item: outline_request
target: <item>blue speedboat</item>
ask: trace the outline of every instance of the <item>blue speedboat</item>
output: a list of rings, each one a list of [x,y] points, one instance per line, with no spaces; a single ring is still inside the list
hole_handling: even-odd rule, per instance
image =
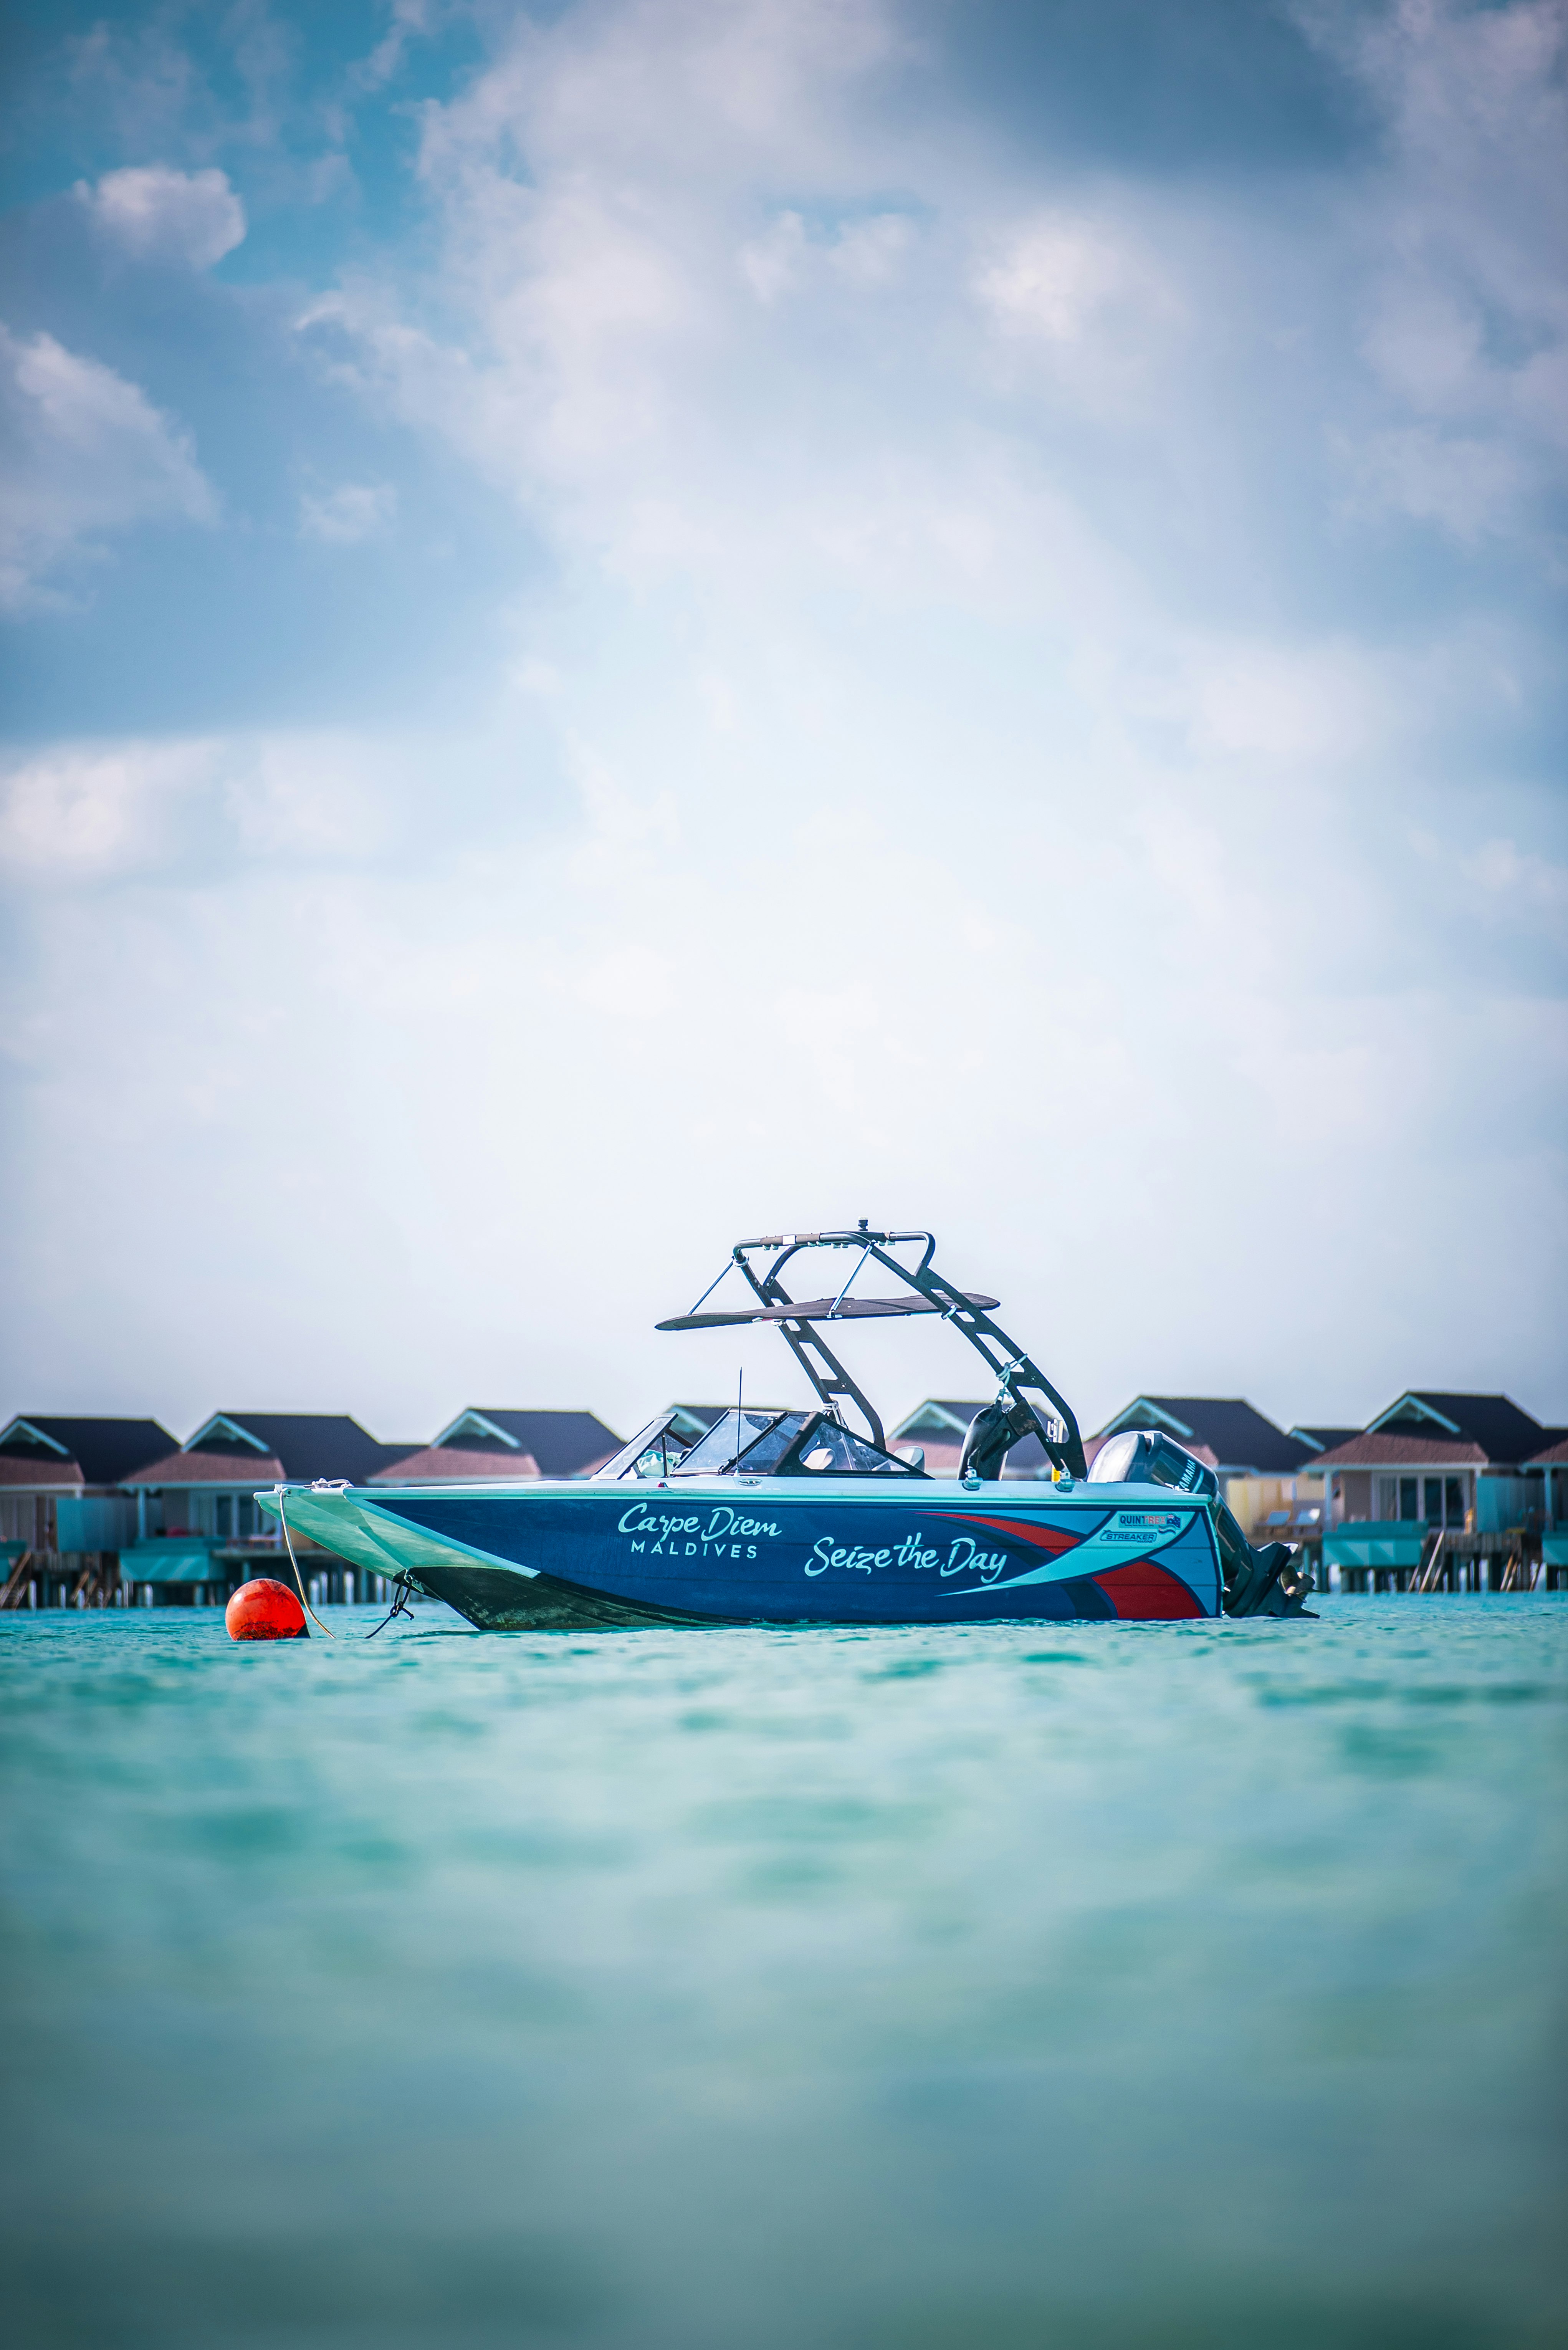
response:
[[[730,1409],[693,1442],[676,1437],[674,1410],[652,1420],[593,1477],[389,1489],[286,1485],[256,1496],[265,1511],[357,1565],[442,1600],[482,1629],[580,1629],[659,1625],[974,1623],[1036,1619],[1172,1620],[1302,1610],[1309,1582],[1284,1544],[1253,1550],[1220,1497],[1212,1470],[1156,1431],[1127,1431],[1102,1447],[1090,1471],[1070,1406],[990,1316],[997,1299],[959,1290],[936,1271],[930,1233],[857,1230],[766,1236],[737,1243],[719,1279],[738,1272],[749,1293],[738,1309],[702,1311],[720,1282],[661,1331],[696,1331],[767,1322],[777,1327],[817,1398],[811,1409]],[[974,1345],[998,1382],[996,1396],[970,1426],[955,1476],[927,1475],[919,1451],[893,1452],[877,1412],[826,1342],[857,1321],[920,1314],[941,1316]],[[785,1289],[784,1274],[805,1252],[850,1253],[853,1262],[834,1295],[803,1301]],[[1047,1464],[1038,1478],[1001,1478],[1009,1451],[1034,1437]],[[892,1296],[850,1294],[871,1265],[903,1284]]]

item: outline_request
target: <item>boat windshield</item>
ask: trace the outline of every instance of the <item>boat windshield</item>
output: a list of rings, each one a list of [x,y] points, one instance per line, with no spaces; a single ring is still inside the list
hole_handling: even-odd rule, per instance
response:
[[[686,1440],[673,1433],[671,1423],[676,1416],[672,1411],[649,1423],[596,1473],[597,1481],[615,1481],[628,1478],[666,1479],[686,1453]]]
[[[792,1437],[810,1416],[805,1412],[781,1413],[773,1410],[731,1409],[724,1411],[705,1434],[680,1461],[676,1474],[724,1474],[744,1455],[750,1471],[752,1451],[761,1440],[772,1437],[784,1421],[793,1422]]]
[[[878,1450],[818,1410],[726,1409],[696,1442],[689,1445],[672,1430],[677,1410],[649,1423],[597,1473],[596,1482],[638,1479],[656,1481],[690,1476],[736,1473],[743,1476],[881,1475],[921,1476],[916,1465]]]
[[[676,1465],[675,1477],[737,1473],[742,1476],[880,1475],[919,1476],[912,1464],[878,1450],[820,1412],[795,1410],[781,1412],[729,1409]]]
[[[809,1426],[792,1450],[792,1457],[782,1461],[778,1473],[787,1475],[803,1474],[862,1475],[866,1474],[919,1475],[912,1464],[884,1452],[824,1415]]]
[[[747,1449],[737,1463],[739,1472],[743,1475],[771,1474],[815,1415],[805,1410],[792,1410],[779,1415],[771,1427]]]

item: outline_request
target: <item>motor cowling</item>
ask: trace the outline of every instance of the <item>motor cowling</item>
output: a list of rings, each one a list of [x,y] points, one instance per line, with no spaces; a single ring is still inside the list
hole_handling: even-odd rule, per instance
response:
[[[1211,1502],[1222,1570],[1224,1613],[1233,1616],[1303,1614],[1312,1579],[1290,1545],[1276,1542],[1256,1548],[1249,1543],[1238,1521],[1220,1497],[1217,1473],[1160,1431],[1143,1430],[1120,1432],[1101,1446],[1089,1471],[1089,1482],[1160,1484]]]
[[[1088,1482],[1156,1483],[1218,1501],[1220,1488],[1215,1471],[1160,1431],[1136,1429],[1115,1435],[1101,1446],[1088,1471]]]

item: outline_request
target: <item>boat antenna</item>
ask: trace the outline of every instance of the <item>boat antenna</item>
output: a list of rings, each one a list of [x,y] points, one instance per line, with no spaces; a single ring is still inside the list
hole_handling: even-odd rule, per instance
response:
[[[743,1392],[743,1362],[738,1367],[736,1449],[734,1457],[737,1462],[743,1448],[742,1409]]]

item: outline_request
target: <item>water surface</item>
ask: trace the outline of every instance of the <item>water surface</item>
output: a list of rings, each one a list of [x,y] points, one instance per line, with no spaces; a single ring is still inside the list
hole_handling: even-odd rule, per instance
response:
[[[15,2339],[140,2350],[464,2350],[556,2342],[584,2350],[1075,2350],[1266,2344],[1288,2350],[1530,2348],[1561,2339],[1568,1602],[1561,1597],[1330,1599],[1311,1623],[478,1636],[431,1607],[374,1642],[235,1648],[206,1610],[0,1618],[7,2108],[0,2199]]]

